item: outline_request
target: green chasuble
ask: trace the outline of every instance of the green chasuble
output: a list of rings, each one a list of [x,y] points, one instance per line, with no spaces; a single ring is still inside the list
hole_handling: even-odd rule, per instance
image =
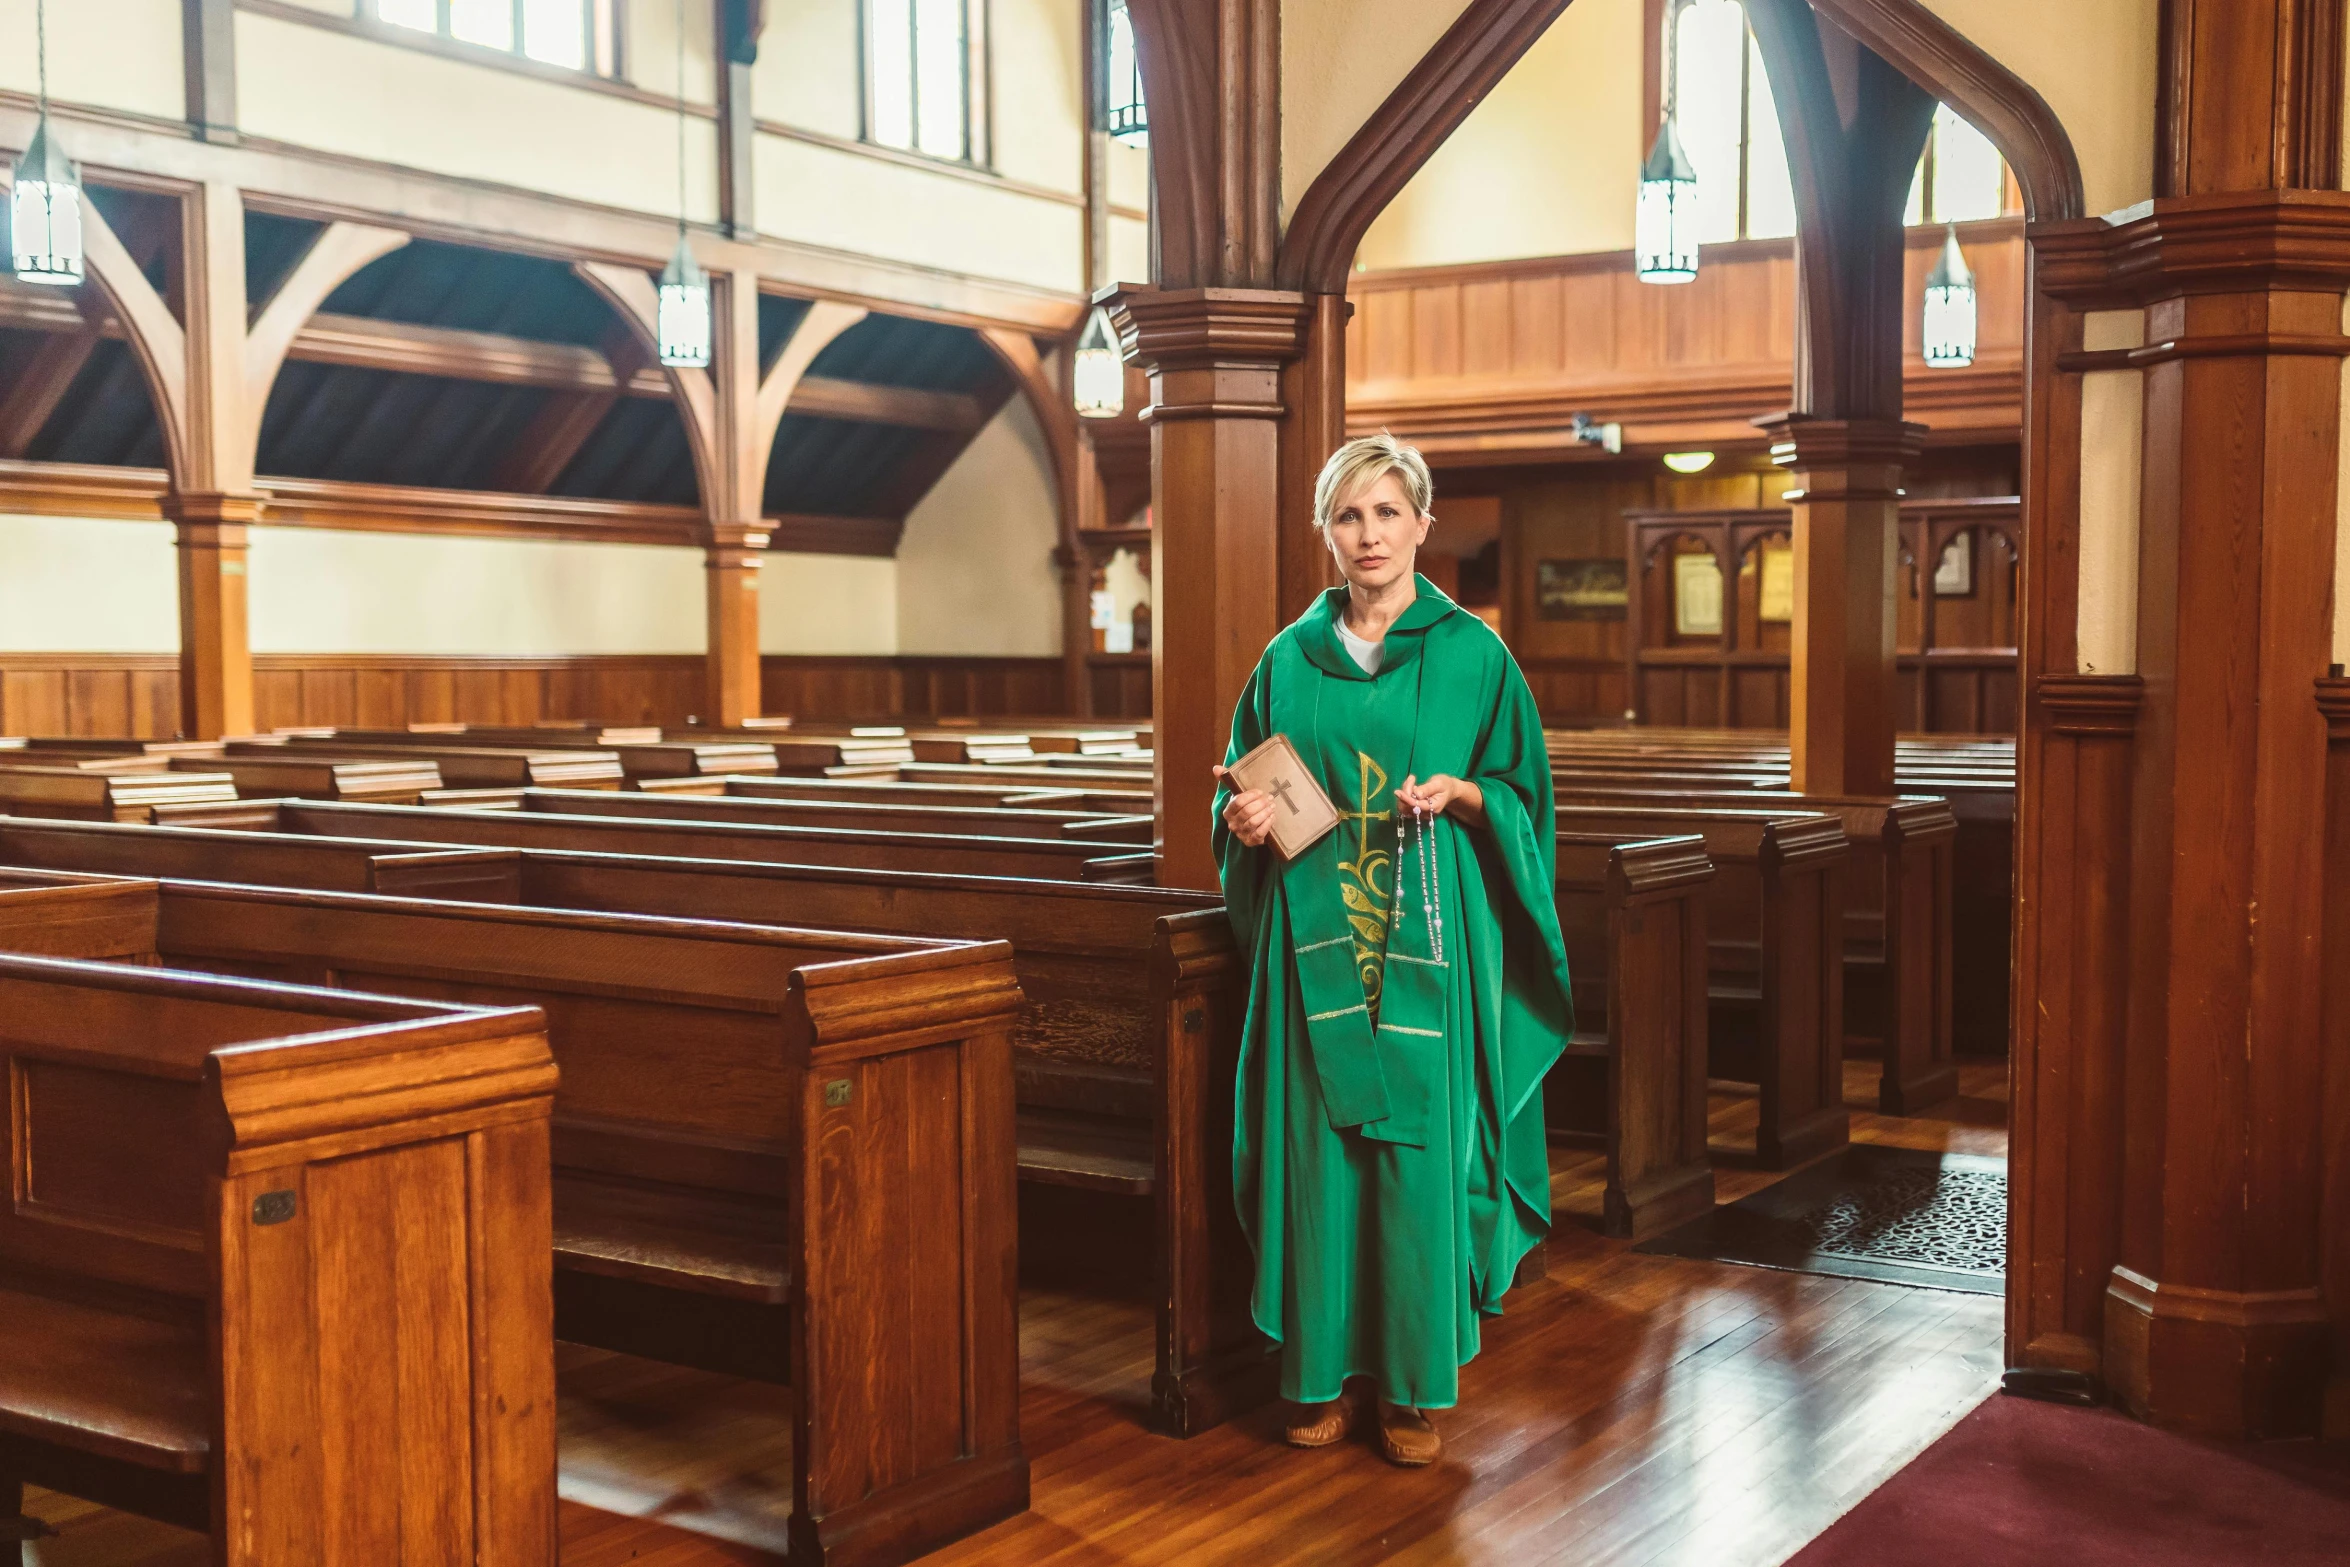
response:
[[[1480,1313],[1497,1313],[1520,1260],[1548,1231],[1551,1210],[1540,1084],[1572,1030],[1569,978],[1554,904],[1554,800],[1540,717],[1521,673],[1497,635],[1420,577],[1417,598],[1390,629],[1379,674],[1365,674],[1336,635],[1346,590],[1331,590],[1269,646],[1236,710],[1229,762],[1276,733],[1287,735],[1341,812],[1340,826],[1290,864],[1269,846],[1249,849],[1223,827],[1220,791],[1213,830],[1230,917],[1253,974],[1237,1088],[1235,1185],[1241,1221],[1256,1249],[1255,1322],[1283,1346],[1283,1393],[1304,1403],[1335,1399],[1348,1376],[1371,1376],[1391,1402],[1438,1409],[1457,1403],[1458,1368],[1478,1350]],[[1482,788],[1486,825],[1398,823],[1394,787],[1443,773]]]

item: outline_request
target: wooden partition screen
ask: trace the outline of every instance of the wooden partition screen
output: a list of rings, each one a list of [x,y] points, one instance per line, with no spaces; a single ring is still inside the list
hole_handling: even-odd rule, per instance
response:
[[[1627,513],[1628,626],[1626,668],[1631,721],[1644,724],[1783,729],[1789,724],[1792,629],[1792,572],[1782,575],[1793,519],[1785,507],[1759,510]],[[1911,501],[1903,504],[1897,581],[1900,726],[1906,733],[2014,733],[2019,711],[2017,636],[2022,525],[2019,500],[2005,498]]]

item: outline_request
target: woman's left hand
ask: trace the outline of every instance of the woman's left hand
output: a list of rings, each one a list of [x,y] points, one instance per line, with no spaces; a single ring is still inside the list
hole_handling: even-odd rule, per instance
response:
[[[1395,790],[1395,798],[1403,807],[1434,816],[1448,813],[1473,826],[1484,821],[1484,801],[1481,789],[1475,783],[1449,775],[1438,774],[1424,781],[1409,777]]]

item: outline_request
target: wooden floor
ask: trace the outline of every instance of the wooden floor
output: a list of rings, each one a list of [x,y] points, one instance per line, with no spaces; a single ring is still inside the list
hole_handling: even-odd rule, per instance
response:
[[[1430,1472],[1399,1473],[1362,1445],[1302,1454],[1281,1447],[1273,1410],[1181,1444],[1142,1429],[1142,1396],[1153,1364],[1148,1303],[1067,1285],[1023,1291],[1024,1437],[1035,1470],[1033,1511],[927,1559],[934,1567],[1144,1567],[1148,1564],[1576,1564],[1770,1567],[1811,1538],[1993,1390],[2002,1364],[1999,1299],[1634,1254],[1567,1217],[1598,1210],[1596,1157],[1563,1150],[1553,1161],[1560,1216],[1549,1278],[1516,1292],[1463,1379],[1463,1407],[1441,1418],[1448,1458]],[[788,1508],[787,1419],[779,1391],[584,1351],[564,1352],[563,1567],[720,1567],[775,1558],[676,1526],[709,1527],[720,1512],[776,1525]],[[204,1543],[177,1531],[36,1492],[33,1510],[62,1531],[26,1552],[39,1567],[202,1567]],[[2004,1067],[1969,1065],[1961,1098],[1906,1122],[1873,1116],[1875,1067],[1854,1063],[1846,1080],[1859,1140],[1961,1152],[2005,1153]],[[1717,1095],[1713,1130],[1725,1149],[1753,1128],[1752,1100]],[[1726,1201],[1778,1177],[1727,1161],[1717,1176]]]

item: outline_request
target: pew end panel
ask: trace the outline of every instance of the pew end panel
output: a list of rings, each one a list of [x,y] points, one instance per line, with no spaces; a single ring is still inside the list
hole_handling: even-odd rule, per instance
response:
[[[1609,854],[1605,875],[1609,928],[1609,1175],[1603,1202],[1603,1233],[1620,1238],[1643,1239],[1711,1211],[1716,1195],[1707,1138],[1708,1031],[1706,891],[1715,871],[1700,839],[1686,838],[1616,846]]]
[[[1150,994],[1158,1087],[1155,1103],[1154,1176],[1161,1256],[1158,1363],[1152,1387],[1154,1423],[1167,1434],[1188,1438],[1273,1399],[1278,1387],[1278,1354],[1256,1327],[1250,1307],[1255,1261],[1238,1217],[1232,1182],[1235,1089],[1246,1015],[1248,976],[1225,910],[1219,906],[1157,920],[1150,957]]]
[[[0,1223],[0,1279],[13,1329],[0,1346],[0,1483],[31,1481],[212,1533],[214,1561],[239,1567],[317,1563],[555,1561],[554,1394],[546,1252],[546,1129],[556,1075],[535,1009],[467,1010],[102,964],[0,958],[16,1203]]]
[[[1775,912],[1762,929],[1761,956],[1765,993],[1775,999],[1762,1010],[1763,1053],[1776,1067],[1762,1082],[1757,1157],[1766,1168],[1787,1169],[1848,1143],[1850,1117],[1843,1100],[1843,881],[1850,845],[1840,823],[1827,817],[1776,820],[1766,825],[1757,859],[1767,907]]]
[[[786,1240],[799,1296],[791,1358],[797,1422],[792,1554],[842,1567],[889,1567],[1027,1509],[1030,1473],[1018,1432],[1017,1171],[1011,1036],[1024,1004],[1008,943],[992,942],[805,967],[793,972],[785,1020],[798,1091],[801,1180],[795,1184]]]

